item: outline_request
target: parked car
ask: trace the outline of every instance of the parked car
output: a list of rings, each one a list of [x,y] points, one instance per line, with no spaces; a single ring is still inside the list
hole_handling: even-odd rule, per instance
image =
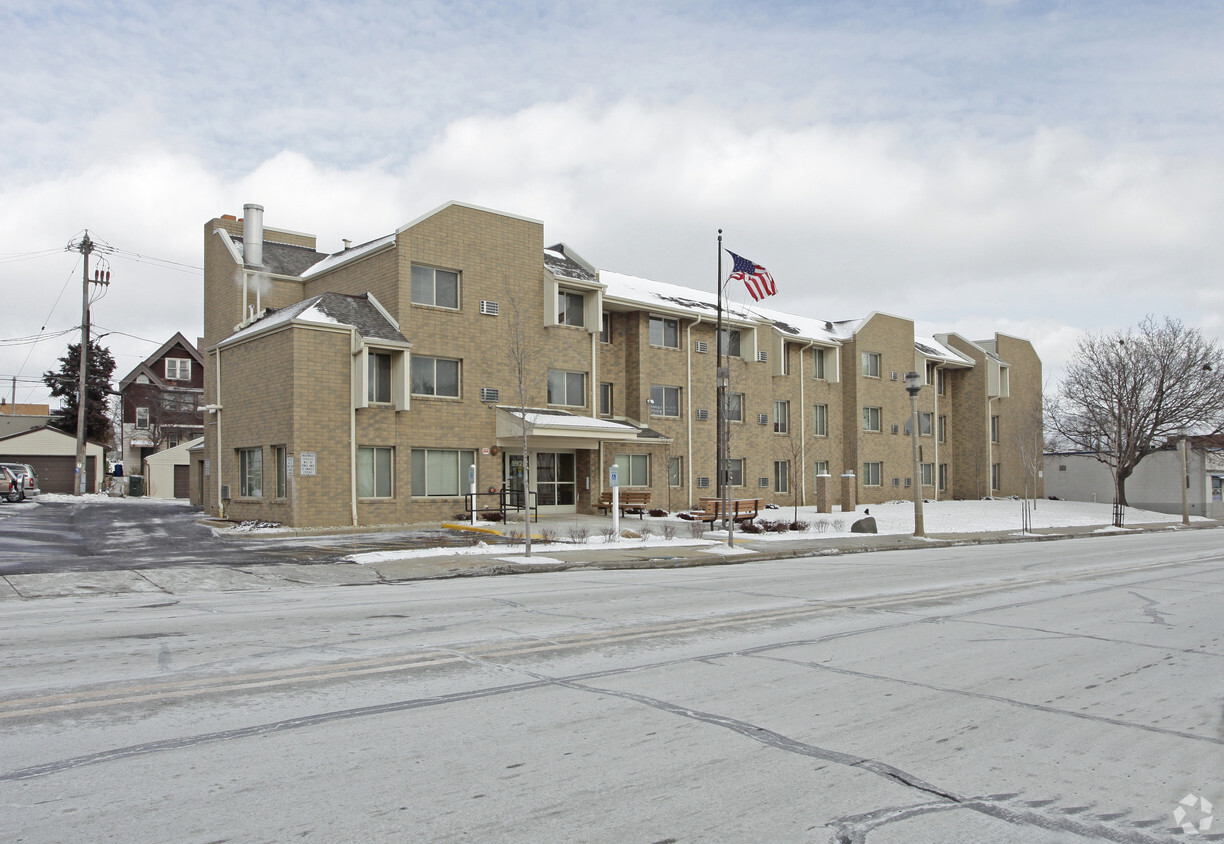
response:
[[[0,496],[3,500],[15,503],[23,500],[24,496],[22,478],[18,476],[5,466],[0,465]]]
[[[33,498],[41,494],[37,475],[33,467],[28,464],[16,463],[4,463],[0,465],[19,480],[19,493],[15,498],[10,491],[8,501],[19,501],[25,498]]]

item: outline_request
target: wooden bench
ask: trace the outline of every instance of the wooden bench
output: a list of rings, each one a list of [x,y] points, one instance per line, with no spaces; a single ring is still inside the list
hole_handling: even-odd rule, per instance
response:
[[[744,523],[750,523],[758,517],[762,503],[761,499],[732,499],[728,502],[728,512],[734,521]],[[712,524],[716,521],[722,520],[722,500],[712,498],[704,498],[700,500],[700,510],[693,514],[696,520]]]
[[[651,502],[651,492],[621,489],[619,493],[618,508],[622,516],[629,511],[637,512],[642,519]],[[612,494],[611,490],[602,492],[597,507],[607,514],[612,507]]]

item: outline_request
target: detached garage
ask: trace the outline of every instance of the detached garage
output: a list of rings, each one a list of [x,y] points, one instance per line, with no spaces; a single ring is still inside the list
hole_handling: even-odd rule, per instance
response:
[[[25,431],[0,437],[0,462],[28,463],[33,467],[39,479],[40,487],[43,493],[72,494],[75,480],[76,442],[75,437],[48,426],[44,426]],[[86,443],[86,492],[98,492],[101,475],[98,468],[103,466],[104,447],[95,443]]]
[[[204,442],[201,437],[186,442],[176,447],[149,455],[144,461],[147,487],[146,495],[157,498],[177,498],[186,499],[190,497],[189,466],[190,458],[188,450]]]

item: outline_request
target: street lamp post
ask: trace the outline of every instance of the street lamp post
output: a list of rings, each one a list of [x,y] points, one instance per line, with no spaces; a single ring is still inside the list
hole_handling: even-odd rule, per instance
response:
[[[911,371],[904,376],[905,387],[911,399],[912,413],[911,429],[913,450],[914,498],[914,537],[925,537],[923,511],[922,483],[919,442],[919,422],[918,395],[921,388],[921,377],[917,372]]]

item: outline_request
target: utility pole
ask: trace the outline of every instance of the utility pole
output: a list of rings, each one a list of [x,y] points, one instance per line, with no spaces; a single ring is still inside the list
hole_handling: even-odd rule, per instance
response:
[[[90,280],[89,269],[90,256],[97,247],[86,229],[80,240],[69,244],[68,249],[81,252],[83,259],[82,294],[82,315],[78,381],[78,398],[76,452],[76,468],[77,482],[74,486],[74,495],[84,495],[87,486],[86,455],[87,384],[88,370],[88,356],[90,336],[89,291]],[[95,269],[93,284],[109,285],[109,270],[103,272]]]

